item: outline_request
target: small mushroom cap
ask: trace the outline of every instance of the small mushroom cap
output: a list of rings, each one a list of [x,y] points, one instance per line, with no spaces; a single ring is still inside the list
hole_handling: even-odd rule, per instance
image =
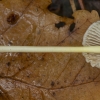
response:
[[[82,42],[83,46],[100,46],[100,21],[96,21],[98,22],[93,23],[87,30],[83,38],[83,44]],[[86,62],[90,63],[92,67],[95,67],[100,68],[100,53],[83,53],[83,55],[86,59]],[[94,48],[95,50],[95,47]]]

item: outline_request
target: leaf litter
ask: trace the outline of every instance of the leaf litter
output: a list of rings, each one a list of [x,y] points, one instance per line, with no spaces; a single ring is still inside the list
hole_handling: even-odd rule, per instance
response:
[[[90,64],[86,63],[84,57],[79,53],[0,53],[0,100],[68,100],[84,100],[97,100],[100,96],[100,80],[99,82],[100,73],[99,69],[90,67]],[[91,13],[87,11],[83,10],[81,10],[74,12],[73,17],[74,15],[75,20],[58,16],[54,14],[47,10],[47,6],[50,4],[50,0],[14,0],[2,0],[0,3],[1,10],[0,11],[1,18],[0,19],[0,45],[4,45],[10,46],[8,45],[23,46],[81,46],[82,44],[82,40],[84,33],[91,24],[96,21],[99,20],[99,16],[97,12],[93,10]],[[9,25],[6,20],[8,15],[13,12],[19,14],[19,18],[16,24],[12,25]],[[66,24],[62,27],[58,28],[54,26],[60,22],[65,22]],[[69,30],[70,25],[74,22],[75,23],[75,27],[73,31],[71,33]]]

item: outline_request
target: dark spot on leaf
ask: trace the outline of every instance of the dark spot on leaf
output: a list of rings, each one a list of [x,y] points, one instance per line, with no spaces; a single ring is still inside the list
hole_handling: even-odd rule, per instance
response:
[[[11,62],[7,62],[6,65],[9,66],[11,65]]]
[[[66,83],[66,80],[64,80],[64,83]]]
[[[8,24],[12,25],[17,23],[18,19],[19,19],[19,15],[17,14],[11,13],[7,18],[7,20]]]
[[[55,82],[53,80],[51,83],[52,88],[55,84]]]
[[[45,60],[44,56],[39,60],[44,61]]]
[[[75,23],[72,23],[69,28],[69,31],[72,32],[73,31],[75,27]]]
[[[58,85],[61,83],[57,82],[57,86]]]
[[[64,88],[62,85],[61,88]]]
[[[64,40],[63,40],[59,43],[64,43],[66,41]]]
[[[77,78],[75,81],[76,82],[78,82]]]
[[[0,38],[3,40],[3,37]]]
[[[5,98],[4,92],[0,91],[0,100],[8,100],[6,96]]]
[[[27,75],[28,78],[30,78],[30,75]]]
[[[87,78],[90,79],[91,79],[91,77]]]
[[[95,79],[91,77],[87,78],[90,80],[94,80]]]
[[[51,4],[47,7],[48,10],[52,12],[57,13],[60,11],[60,5],[58,4],[53,3]]]
[[[52,92],[52,95],[55,96],[57,94],[54,92]]]
[[[56,26],[59,30],[60,27],[63,27],[67,24],[64,22],[60,22],[56,24],[55,23],[55,28]]]
[[[4,76],[5,75],[2,71],[0,74],[0,76]]]
[[[22,68],[18,68],[19,72],[21,69]]]
[[[14,44],[10,41],[7,43],[10,45]]]

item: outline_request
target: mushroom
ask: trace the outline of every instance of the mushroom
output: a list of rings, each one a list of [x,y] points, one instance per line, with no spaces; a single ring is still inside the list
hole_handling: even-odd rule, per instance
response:
[[[84,52],[83,55],[86,59],[86,62],[90,63],[92,67],[96,67],[100,68],[100,21],[96,21],[98,22],[93,23],[87,30],[83,38],[83,43],[82,41],[83,47],[69,47],[53,46],[0,46],[0,53],[3,52],[43,52],[41,53],[46,52],[71,52],[69,53],[73,52],[76,53],[74,52],[79,53]]]
[[[83,43],[82,41],[83,46],[94,46],[94,50],[95,48],[95,46],[100,46],[100,21],[96,21],[98,22],[93,23],[87,30],[84,36],[83,37]],[[92,67],[95,67],[100,68],[100,53],[83,53],[83,55],[86,59],[86,62],[90,63]]]

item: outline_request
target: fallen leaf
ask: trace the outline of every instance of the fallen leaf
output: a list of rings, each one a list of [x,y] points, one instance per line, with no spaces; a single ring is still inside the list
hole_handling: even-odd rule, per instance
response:
[[[86,63],[85,58],[79,53],[0,53],[0,100],[97,100],[100,98],[100,94],[99,90],[100,86],[100,73],[99,69],[90,67],[90,64]],[[47,6],[50,4],[50,0],[14,0],[2,0],[0,3],[1,10],[0,13],[1,17],[0,22],[0,33],[1,31],[0,40],[0,45],[9,45],[36,46],[81,46],[82,44],[82,39],[85,32],[90,25],[94,22],[98,20],[99,20],[99,16],[97,12],[95,11],[90,12],[83,10],[76,11],[73,15],[75,19],[74,21],[76,25],[74,30],[71,32],[69,32],[69,28],[71,24],[73,21],[72,19],[60,17],[52,13],[47,10]],[[14,25],[9,25],[7,22],[7,15],[9,15],[13,10],[14,14],[15,12],[19,14],[19,18],[16,24]],[[60,22],[64,22],[67,24],[63,27],[58,28],[54,26],[56,25],[55,24]]]

